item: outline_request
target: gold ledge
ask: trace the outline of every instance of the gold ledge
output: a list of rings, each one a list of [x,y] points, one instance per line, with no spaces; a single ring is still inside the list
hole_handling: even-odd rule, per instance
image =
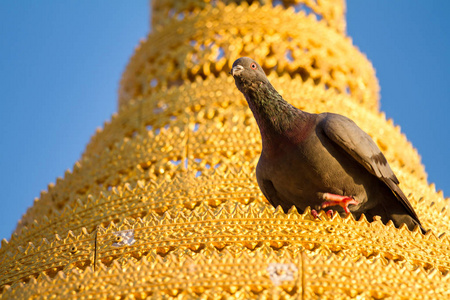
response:
[[[159,298],[196,299],[201,295],[208,296],[214,295],[220,298],[247,299],[262,297],[272,298],[281,296],[285,299],[297,299],[302,296],[309,298],[341,298],[358,297],[367,298],[405,297],[421,299],[425,293],[429,297],[443,298],[450,287],[449,275],[443,276],[434,270],[426,271],[406,263],[401,265],[379,259],[353,258],[347,256],[341,257],[334,254],[310,253],[300,250],[291,254],[268,247],[256,250],[253,254],[243,253],[237,256],[227,251],[199,254],[194,257],[168,255],[165,259],[156,255],[154,260],[145,258],[135,262],[130,261],[124,265],[116,261],[108,267],[99,263],[96,272],[91,267],[79,272],[58,273],[53,279],[43,274],[26,284],[16,283],[4,290],[2,299],[26,299],[34,295],[71,299],[123,297],[133,295],[134,300],[148,297]],[[109,284],[119,279],[121,284]]]

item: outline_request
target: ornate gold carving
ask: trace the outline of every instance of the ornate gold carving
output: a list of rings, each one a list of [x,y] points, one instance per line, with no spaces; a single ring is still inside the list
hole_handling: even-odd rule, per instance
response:
[[[180,85],[184,80],[192,80],[198,76],[204,78],[210,75],[218,76],[223,71],[229,71],[233,61],[240,56],[249,55],[258,60],[266,71],[274,71],[279,75],[288,74],[293,77],[298,74],[304,80],[310,79],[316,84],[322,84],[327,88],[351,94],[355,101],[373,109],[378,108],[378,84],[371,64],[351,43],[349,38],[331,28],[324,18],[319,22],[314,14],[306,15],[304,11],[295,14],[294,9],[285,9],[280,5],[273,7],[270,3],[260,6],[255,3],[249,7],[244,0],[239,6],[233,3],[225,6],[222,1],[217,1],[215,6],[207,4],[208,1],[193,1],[205,4],[204,8],[182,13],[164,22],[164,26],[157,26],[147,40],[140,44],[123,75],[119,95],[119,105],[124,106],[131,99],[138,99],[166,86]],[[339,1],[318,1],[326,7],[340,7],[343,12],[343,4]],[[174,1],[155,1],[158,8],[162,6],[167,10]],[[181,6],[191,2],[179,1]],[[160,14],[154,14],[156,19],[160,18]],[[166,49],[177,49],[170,52]]]
[[[448,201],[428,183],[419,155],[397,126],[378,111],[378,85],[371,64],[351,43],[345,32],[344,4],[341,0],[303,1],[256,1],[250,6],[246,1],[154,0],[154,32],[139,45],[122,77],[118,112],[95,133],[80,160],[40,196],[24,215],[10,241],[3,240],[0,250],[0,281],[2,299],[53,298],[116,298],[249,299],[253,298],[314,299],[445,298],[449,289],[450,241],[444,233],[450,228]],[[314,219],[308,210],[300,215],[294,207],[288,214],[269,206],[256,184],[254,170],[261,148],[259,131],[245,101],[227,72],[232,61],[243,54],[257,59],[269,73],[272,84],[294,105],[310,112],[331,111],[347,115],[372,136],[385,154],[428,233],[385,225],[378,221],[336,217],[330,219],[322,212],[322,220]],[[303,4],[301,12],[294,11]]]

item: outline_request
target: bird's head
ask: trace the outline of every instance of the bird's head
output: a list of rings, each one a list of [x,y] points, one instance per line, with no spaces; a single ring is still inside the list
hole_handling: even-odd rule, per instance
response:
[[[234,77],[236,85],[241,92],[245,94],[251,89],[255,90],[261,86],[269,83],[268,79],[265,74],[264,71],[258,63],[252,59],[248,57],[241,57],[234,62],[231,70],[230,74]]]

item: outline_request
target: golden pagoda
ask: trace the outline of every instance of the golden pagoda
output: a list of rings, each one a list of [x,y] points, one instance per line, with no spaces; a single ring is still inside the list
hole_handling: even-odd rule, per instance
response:
[[[80,160],[44,192],[27,211],[9,241],[3,240],[0,250],[0,291],[2,299],[376,299],[450,299],[450,241],[446,233],[450,227],[447,200],[428,183],[419,155],[397,126],[379,110],[379,88],[373,67],[346,34],[345,0],[268,0],[264,1],[218,0],[152,0],[152,32],[136,49],[124,73],[120,84],[118,112],[95,133]],[[410,232],[406,227],[396,228],[390,223],[383,225],[379,219],[371,220],[335,216],[331,219],[321,211],[321,219],[314,219],[308,211],[300,214],[294,207],[286,214],[279,208],[275,209],[264,199],[257,185],[254,172],[261,148],[260,135],[255,121],[243,96],[235,87],[233,78],[227,74],[234,60],[241,56],[250,56],[261,64],[275,88],[290,102],[301,109],[315,113],[329,111],[348,116],[370,134],[385,154],[401,185],[428,232],[424,236],[419,229]]]

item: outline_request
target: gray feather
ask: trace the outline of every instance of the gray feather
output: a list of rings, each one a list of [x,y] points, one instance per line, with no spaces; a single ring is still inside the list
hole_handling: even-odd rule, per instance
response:
[[[397,198],[414,218],[418,219],[416,213],[404,194],[398,186],[399,181],[390,167],[385,157],[373,140],[367,133],[362,130],[350,119],[344,116],[336,114],[328,113],[324,120],[320,125],[327,136],[347,153],[351,155],[357,162],[363,166],[372,174],[381,180],[390,188]]]

